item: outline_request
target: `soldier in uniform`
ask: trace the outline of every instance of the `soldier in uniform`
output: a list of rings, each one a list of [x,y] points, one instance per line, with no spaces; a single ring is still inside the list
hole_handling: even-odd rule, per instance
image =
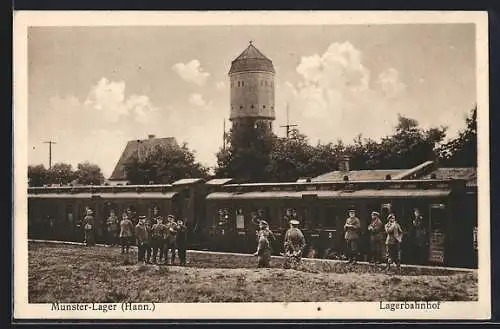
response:
[[[108,218],[106,223],[107,225],[107,239],[108,245],[113,246],[117,245],[118,231],[119,221],[117,216],[116,215],[115,210],[111,210]]]
[[[388,217],[388,221],[385,225],[385,232],[387,233],[386,244],[386,256],[387,262],[386,269],[389,270],[391,262],[395,262],[398,269],[400,268],[401,252],[400,245],[402,240],[403,234],[401,227],[397,222],[394,214],[391,213]]]
[[[423,217],[420,213],[419,209],[415,208],[414,211],[414,216],[412,219],[412,231],[413,249],[412,247],[413,255],[413,261],[417,264],[421,265],[425,263],[428,255],[428,236]]]
[[[298,227],[300,223],[299,221],[292,219],[290,222],[290,227],[287,231],[284,238],[285,263],[284,268],[297,268],[300,264],[302,253],[306,243],[304,235]]]
[[[149,263],[151,256],[149,244],[149,237],[148,230],[146,226],[146,216],[139,216],[139,221],[135,228],[135,234],[137,242],[138,250],[138,262]]]
[[[161,251],[163,247],[163,241],[164,237],[166,234],[167,227],[163,224],[163,220],[160,216],[159,218],[158,216],[157,223],[153,225],[152,230],[151,242],[153,248],[152,263],[157,265],[157,261],[158,251],[162,252]]]
[[[271,243],[276,240],[275,239],[274,233],[270,230],[268,222],[264,220],[261,220],[259,223],[259,229],[257,233],[257,238],[259,239],[260,234],[264,234],[269,241],[269,243]]]
[[[121,253],[128,253],[131,242],[131,240],[133,236],[134,227],[132,222],[129,218],[127,213],[123,213],[121,222],[120,223],[120,233],[121,249]]]
[[[187,238],[187,227],[184,222],[183,220],[179,219],[177,222],[178,229],[176,239],[176,244],[178,249],[178,253],[181,267],[186,265],[186,260]]]
[[[174,265],[175,259],[177,246],[176,245],[176,240],[178,228],[178,225],[173,215],[168,215],[166,227],[167,227],[164,243],[164,250],[165,262],[168,262],[168,254],[170,249],[171,255],[170,264]]]
[[[94,234],[95,217],[94,217],[92,209],[91,209],[87,207],[86,209],[86,213],[84,219],[84,225],[85,241],[85,245],[88,246],[93,246],[95,243],[94,238]]]
[[[350,208],[349,212],[349,216],[346,220],[344,227],[345,233],[345,237],[348,256],[348,262],[355,264],[357,260],[358,245],[359,239],[360,221],[355,215],[355,210]]]
[[[269,268],[270,266],[271,254],[271,248],[267,232],[263,230],[260,230],[259,234],[257,250],[254,254],[254,256],[258,256],[258,267],[261,268]]]
[[[371,214],[372,220],[368,227],[368,229],[370,236],[370,262],[373,262],[377,264],[380,263],[382,256],[385,235],[384,230],[384,225],[380,219],[380,213],[373,211]]]

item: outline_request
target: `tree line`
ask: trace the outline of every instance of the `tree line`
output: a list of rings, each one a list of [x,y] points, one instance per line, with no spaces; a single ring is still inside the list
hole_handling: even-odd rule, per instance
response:
[[[233,126],[226,136],[227,148],[218,150],[215,175],[209,175],[210,169],[196,161],[195,152],[189,149],[188,144],[157,145],[140,158],[135,154],[125,165],[126,178],[133,184],[169,183],[182,178],[230,177],[240,181],[253,182],[279,182],[294,181],[299,178],[314,177],[338,169],[341,158],[347,154],[350,158],[350,166],[351,170],[374,169],[407,169],[429,160],[437,161],[442,167],[477,167],[477,107],[474,107],[465,119],[465,128],[460,131],[457,137],[445,142],[447,127],[434,127],[424,130],[415,119],[398,115],[398,121],[392,134],[376,140],[358,135],[349,145],[343,142],[310,144],[307,137],[296,129],[292,131],[292,136],[288,138],[279,137],[269,130],[266,123]],[[60,163],[47,170],[41,165],[28,167],[28,173],[31,186],[38,186],[49,183],[67,184],[74,181],[80,184],[102,184],[104,178],[99,167],[89,163],[79,164],[76,171],[72,170],[71,165]]]
[[[42,164],[28,166],[28,177],[29,185],[34,187],[52,184],[59,184],[66,185],[71,184],[94,185],[100,185],[104,183],[104,177],[99,166],[88,162],[78,164],[76,170],[73,170],[72,164],[62,163],[63,162],[54,164],[49,170]]]

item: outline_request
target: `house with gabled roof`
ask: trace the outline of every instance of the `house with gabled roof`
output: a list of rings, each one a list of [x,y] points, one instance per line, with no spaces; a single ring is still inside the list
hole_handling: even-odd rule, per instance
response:
[[[162,146],[167,147],[178,146],[176,139],[172,137],[158,138],[155,135],[151,134],[145,139],[140,140],[140,139],[128,141],[112,173],[108,179],[106,184],[113,185],[125,185],[129,183],[126,173],[126,164],[134,157],[140,158],[147,155],[148,151],[157,146]]]

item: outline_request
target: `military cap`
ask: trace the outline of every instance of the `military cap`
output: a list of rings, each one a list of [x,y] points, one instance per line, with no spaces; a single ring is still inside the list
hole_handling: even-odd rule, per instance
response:
[[[269,226],[268,222],[264,220],[261,220],[259,223],[259,225]]]
[[[389,219],[393,219],[394,218],[395,220],[395,215],[391,213],[392,214],[389,214],[387,218],[389,221]]]
[[[373,211],[371,214],[371,215],[376,216],[380,216],[380,213],[376,211]]]
[[[293,225],[298,225],[301,223],[297,220],[293,219],[288,222]]]
[[[170,213],[167,217],[167,218],[171,218],[174,219],[175,217],[171,214]]]
[[[353,208],[349,208],[348,212],[354,212],[357,211]]]

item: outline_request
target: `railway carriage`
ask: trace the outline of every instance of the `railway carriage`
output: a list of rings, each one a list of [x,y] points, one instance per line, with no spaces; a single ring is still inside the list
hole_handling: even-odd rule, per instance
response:
[[[28,189],[28,234],[30,238],[53,239],[76,241],[83,241],[82,223],[85,207],[93,209],[96,217],[95,234],[97,242],[104,242],[106,228],[105,224],[111,210],[115,211],[118,217],[129,207],[138,215],[152,216],[153,207],[158,207],[162,215],[173,214],[178,218],[183,218],[191,229],[197,227],[200,217],[200,213],[196,207],[199,202],[198,186],[204,182],[200,179],[192,179],[188,180],[181,180],[168,185],[122,186],[88,186],[34,187]]]
[[[361,222],[362,234],[360,241],[361,255],[368,255],[368,235],[366,229],[369,223],[371,211],[379,211],[384,222],[390,212],[394,213],[406,234],[402,246],[403,261],[408,261],[412,246],[409,232],[413,209],[418,208],[426,221],[429,233],[428,237],[429,249],[427,260],[431,264],[466,266],[474,266],[473,232],[477,222],[476,217],[467,211],[465,180],[422,180],[291,183],[269,184],[230,184],[223,186],[217,191],[209,194],[206,199],[207,213],[212,224],[209,235],[212,247],[225,251],[236,250],[249,252],[255,248],[256,226],[252,218],[260,213],[260,217],[269,222],[271,228],[278,238],[274,246],[275,254],[281,250],[282,238],[289,224],[282,219],[295,213],[300,222],[307,241],[306,254],[315,257],[324,258],[341,257],[344,248],[343,229],[349,208],[354,208]]]
[[[384,222],[390,212],[394,213],[406,234],[402,246],[404,263],[413,250],[409,232],[413,209],[418,207],[425,220],[429,234],[429,250],[427,257],[429,264],[460,266],[476,266],[477,244],[474,233],[477,226],[477,193],[466,188],[465,180],[458,179],[392,180],[274,183],[233,184],[230,179],[217,179],[206,182],[200,179],[184,179],[168,185],[122,186],[89,186],[28,188],[28,232],[30,238],[83,241],[83,231],[81,225],[86,205],[94,209],[97,221],[96,234],[98,242],[102,242],[105,235],[105,221],[112,208],[118,215],[128,207],[133,207],[137,214],[150,216],[154,207],[159,207],[162,215],[173,214],[186,220],[188,227],[189,248],[237,252],[254,252],[256,247],[257,217],[268,221],[276,237],[272,246],[275,254],[282,252],[283,238],[288,226],[285,216],[298,219],[307,241],[305,256],[323,258],[340,258],[344,250],[343,228],[348,210],[354,208],[362,226],[360,251],[361,257],[369,253],[367,228],[371,211],[379,211]]]

